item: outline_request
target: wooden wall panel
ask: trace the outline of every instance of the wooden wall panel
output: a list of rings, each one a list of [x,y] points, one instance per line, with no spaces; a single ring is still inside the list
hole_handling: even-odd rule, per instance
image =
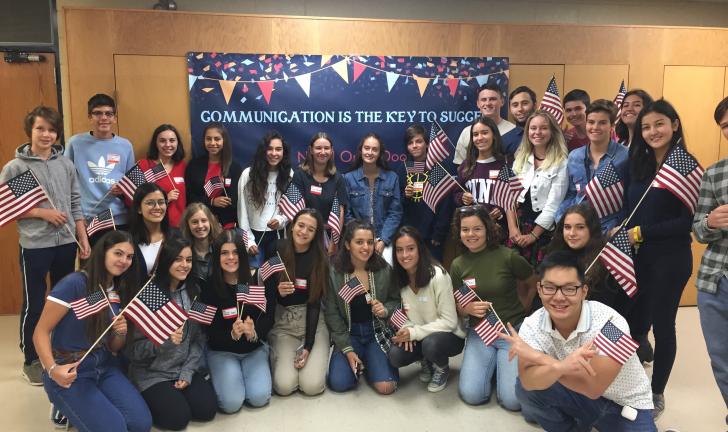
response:
[[[2,98],[0,105],[0,158],[2,165],[14,158],[16,148],[28,140],[23,127],[24,116],[35,107],[42,104],[56,108],[58,107],[54,68],[55,58],[54,54],[43,54],[46,58],[46,62],[36,63],[11,63],[0,62],[0,94]],[[0,274],[3,278],[2,291],[0,298],[0,314],[15,314],[19,312],[22,302],[21,281],[18,254],[18,237],[16,224],[12,223],[0,228],[0,245],[5,245],[0,252]]]
[[[189,102],[187,86],[186,57],[160,56],[115,55],[114,60],[117,103],[119,115],[118,120],[119,134],[132,142],[137,159],[145,157],[154,128],[165,122],[174,125],[180,133],[187,155],[191,154],[189,110]]]
[[[666,66],[664,72],[664,83],[663,96],[674,105],[681,118],[686,143],[688,148],[699,160],[704,167],[714,163],[719,158],[720,132],[713,121],[713,114],[716,104],[723,98],[725,74],[725,67],[695,66]],[[697,301],[697,292],[695,286],[695,280],[702,255],[705,250],[705,245],[694,242],[692,247],[693,253],[693,274],[684,291],[681,301],[681,305],[695,305]]]
[[[569,91],[576,88],[582,89],[589,93],[591,100],[602,99],[613,100],[618,92],[621,81],[623,80],[629,89],[629,65],[620,64],[614,65],[607,64],[587,65],[567,64],[565,68],[564,85],[562,97]]]
[[[560,92],[563,96],[564,74],[564,65],[549,65],[527,64],[511,64],[509,78],[510,90],[523,85],[530,87],[537,94],[537,107],[552,76],[556,77],[556,82]]]

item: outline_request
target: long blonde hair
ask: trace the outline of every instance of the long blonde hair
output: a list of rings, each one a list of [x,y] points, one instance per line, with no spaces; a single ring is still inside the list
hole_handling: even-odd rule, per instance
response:
[[[541,110],[537,110],[527,118],[524,128],[524,131],[521,143],[514,157],[513,169],[516,174],[522,174],[529,158],[533,153],[534,146],[529,139],[529,129],[531,121],[537,117],[542,117],[547,120],[551,134],[551,139],[546,145],[546,155],[539,169],[546,170],[561,163],[568,157],[568,151],[562,131],[551,114]]]

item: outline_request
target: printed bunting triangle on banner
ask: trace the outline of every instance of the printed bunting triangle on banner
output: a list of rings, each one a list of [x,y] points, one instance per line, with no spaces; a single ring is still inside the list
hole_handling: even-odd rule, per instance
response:
[[[296,80],[304,92],[307,96],[308,97],[310,97],[310,89],[311,75],[312,74],[309,73],[301,75],[295,77]]]
[[[419,91],[421,97],[423,96],[430,82],[430,79],[428,78],[423,77],[413,76],[415,80],[417,83]]]
[[[268,104],[270,103],[271,94],[273,90],[274,85],[274,81],[258,81],[257,83],[265,99]]]
[[[399,75],[395,73],[391,72],[386,72],[386,76],[387,82],[388,92],[391,91],[391,90],[397,81],[399,77]]]
[[[321,55],[320,67],[322,67],[327,63],[328,63],[333,56],[334,55]]]
[[[234,90],[237,83],[236,81],[219,80],[219,84],[223,93],[226,103],[226,104],[229,103],[232,94]]]
[[[191,90],[195,82],[197,81],[198,77],[199,76],[188,75],[188,90]]]
[[[488,75],[481,75],[475,77],[478,84],[480,86],[484,85],[488,80]]]
[[[347,64],[346,60],[342,60],[332,65],[333,70],[337,72],[342,79],[346,82],[349,83],[348,75],[348,71]]]
[[[355,61],[354,63],[353,61],[353,77],[352,82],[357,82],[355,81],[359,78],[366,68],[366,66],[365,65]]]
[[[455,96],[456,91],[459,84],[459,79],[455,78],[451,78],[447,79],[447,86],[449,87],[451,96]]]

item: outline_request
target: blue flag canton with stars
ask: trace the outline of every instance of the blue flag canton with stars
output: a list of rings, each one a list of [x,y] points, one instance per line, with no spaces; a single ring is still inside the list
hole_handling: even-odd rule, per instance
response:
[[[621,330],[614,325],[610,320],[604,326],[601,331],[604,336],[612,342],[616,344],[619,340],[624,334]]]
[[[681,146],[675,146],[674,150],[673,150],[664,163],[674,168],[681,174],[686,177],[697,167],[697,163],[694,158],[689,155]]]
[[[603,188],[607,188],[616,184],[621,181],[612,163],[610,161],[604,168],[597,173],[597,176]]]
[[[509,183],[511,179],[511,178],[515,176],[515,173],[506,165],[500,169],[497,179],[497,180],[504,183]]]
[[[433,123],[430,132],[430,142],[434,141],[437,136],[441,133],[442,133],[442,129],[440,127],[437,123]]]
[[[556,82],[554,78],[553,77],[548,86],[547,91],[548,92],[553,94],[559,96],[558,90],[556,84]]]
[[[192,304],[190,308],[190,310],[198,312],[203,314],[206,313],[208,307],[206,304],[199,302],[195,300]]]
[[[487,314],[486,314],[485,318],[488,322],[490,325],[495,326],[499,321],[498,317],[496,315],[493,310],[491,306],[488,310]]]
[[[144,173],[138,165],[136,165],[126,173],[126,177],[130,179],[137,187],[147,182]]]
[[[11,179],[7,183],[8,187],[17,198],[27,193],[31,190],[39,186],[35,178],[29,170],[28,170],[23,173]]]
[[[436,186],[448,175],[442,167],[436,164],[430,171],[428,182],[434,187]]]
[[[614,244],[619,250],[631,257],[632,257],[632,246],[628,238],[628,234],[627,230],[623,228],[610,240],[610,243]]]
[[[147,308],[153,312],[155,312],[160,309],[167,304],[170,300],[169,296],[160,289],[154,282],[150,282],[149,284],[139,296],[138,298]]]
[[[247,284],[238,284],[236,288],[238,294],[248,294],[249,292],[249,285]]]
[[[295,204],[299,202],[302,198],[302,194],[298,187],[295,184],[291,183],[288,188],[285,194],[288,198],[291,203]]]
[[[100,302],[101,301],[105,300],[105,297],[103,293],[99,290],[98,290],[86,297],[86,301],[87,301],[89,305],[94,305]]]

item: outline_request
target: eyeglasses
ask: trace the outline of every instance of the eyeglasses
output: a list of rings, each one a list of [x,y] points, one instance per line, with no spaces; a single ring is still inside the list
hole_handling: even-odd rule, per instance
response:
[[[157,206],[161,208],[167,206],[167,201],[163,199],[159,199],[161,200],[148,200],[143,202],[144,205],[151,208],[157,207]]]
[[[95,117],[106,117],[110,118],[115,116],[115,112],[113,111],[101,111],[95,110],[91,112],[91,115]]]
[[[568,297],[575,296],[579,288],[583,287],[583,284],[577,285],[568,285],[564,286],[548,285],[550,284],[545,285],[538,281],[538,287],[544,295],[552,296],[556,294],[556,292],[560,290],[563,295]]]

